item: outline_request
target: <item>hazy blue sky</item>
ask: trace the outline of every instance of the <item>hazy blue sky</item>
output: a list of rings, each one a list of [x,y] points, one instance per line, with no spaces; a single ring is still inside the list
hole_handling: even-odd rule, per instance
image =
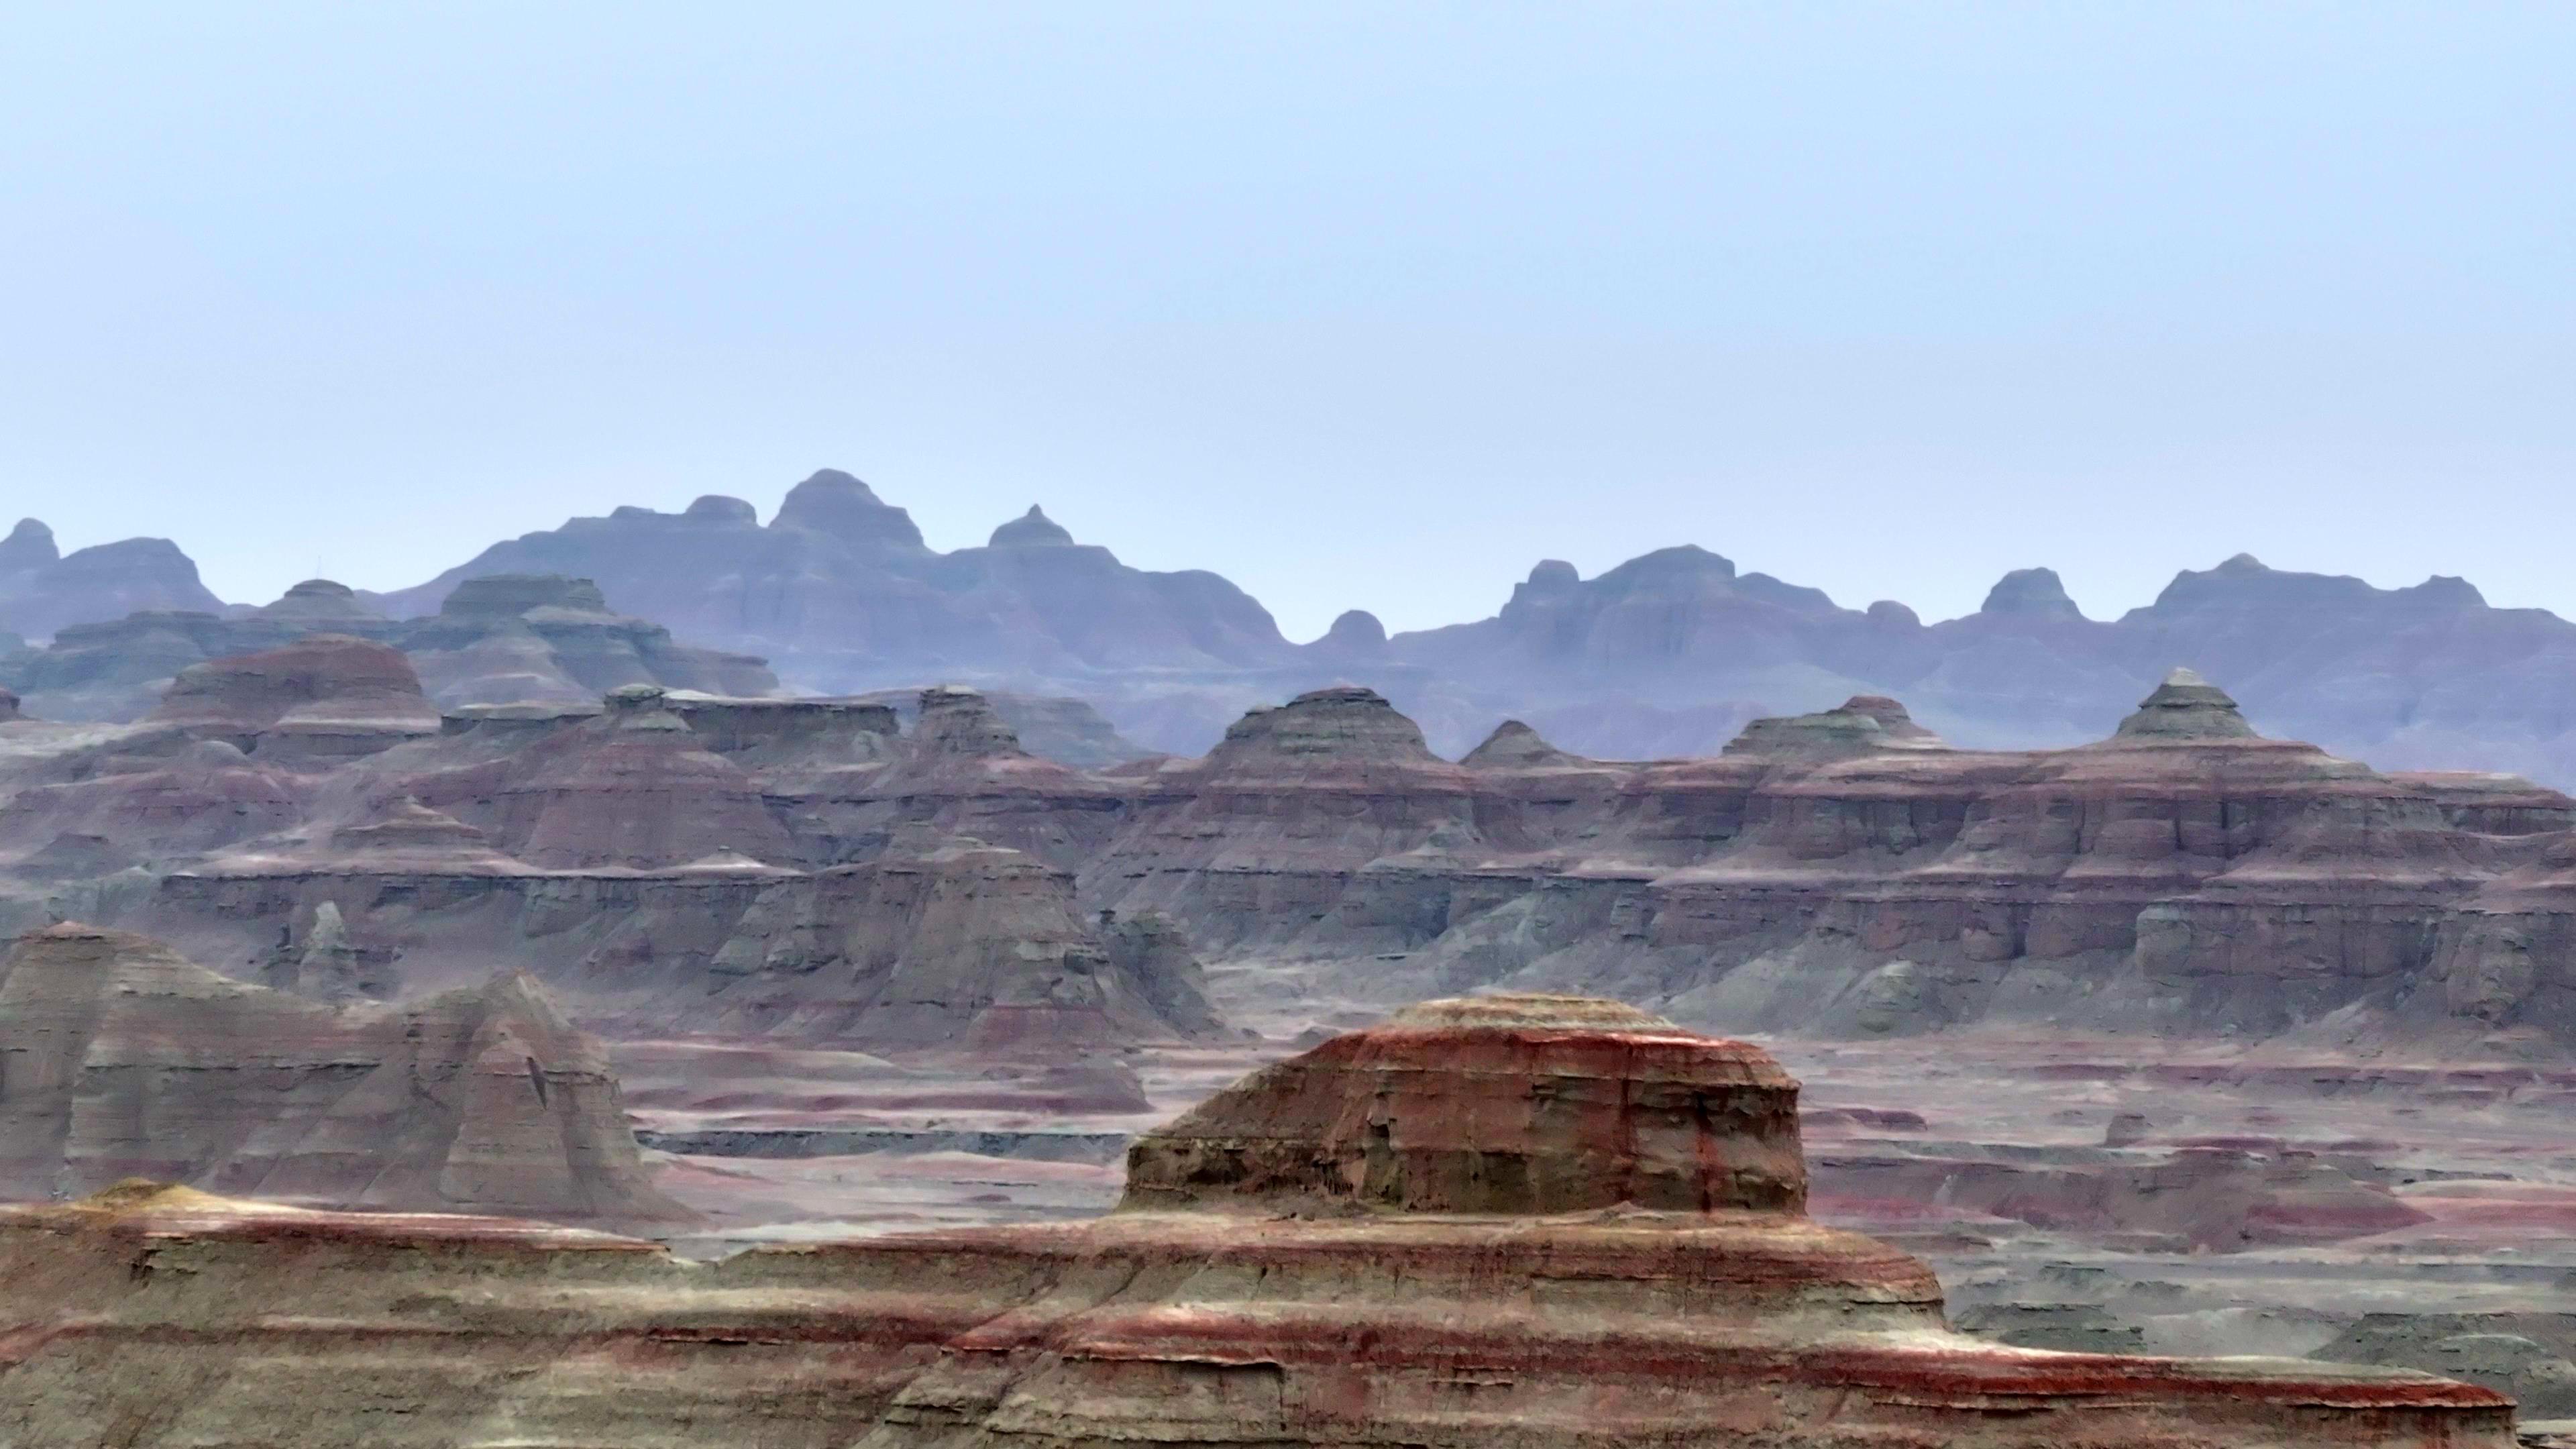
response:
[[[1486,614],[1545,555],[1596,572],[1647,548],[1693,541],[1856,605],[1895,596],[1936,617],[1970,610],[2004,569],[2050,563],[2096,616],[2146,602],[2172,573],[2238,552],[2398,584],[2457,572],[2503,604],[2576,605],[2576,6],[2287,4],[1275,5],[584,4],[17,6],[0,49],[0,513],[44,516],[71,547],[144,531],[179,539],[225,597],[262,601],[317,570],[365,587],[412,584],[497,538],[613,507],[732,492],[762,506],[818,465],[852,469],[953,548],[1034,502],[1138,565],[1222,570],[1305,637],[1354,604],[1407,628]]]

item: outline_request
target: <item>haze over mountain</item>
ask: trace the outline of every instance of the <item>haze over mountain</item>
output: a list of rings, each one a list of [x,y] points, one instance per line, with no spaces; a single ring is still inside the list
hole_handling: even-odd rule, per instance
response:
[[[1261,603],[1214,572],[1138,570],[1032,507],[975,548],[931,549],[906,511],[851,474],[826,468],[793,487],[766,523],[749,501],[710,495],[677,514],[632,507],[495,544],[423,585],[350,600],[344,615],[435,616],[466,579],[592,579],[608,610],[669,628],[683,646],[767,657],[788,691],[837,695],[943,681],[1091,701],[1140,745],[1188,754],[1206,748],[1244,707],[1318,685],[1355,681],[1379,688],[1422,721],[1434,747],[1454,757],[1508,716],[1526,719],[1569,748],[1600,757],[1648,757],[1713,751],[1753,717],[1818,710],[1855,694],[1902,694],[1927,724],[1961,743],[1993,747],[2056,746],[2095,737],[2170,668],[2186,664],[2226,678],[2263,727],[2389,768],[2508,769],[2558,783],[2576,781],[2576,625],[2540,609],[2497,609],[2457,577],[2386,590],[2350,577],[2274,569],[2245,553],[2177,576],[2152,603],[2109,621],[2086,618],[2051,568],[2007,573],[1972,615],[1929,623],[1898,600],[1857,607],[1687,544],[1659,550],[1587,579],[1568,562],[1542,559],[1488,618],[1391,636],[1374,616],[1353,609],[1319,640],[1291,642]],[[92,568],[23,616],[0,610],[0,627],[28,631],[82,612],[112,611],[194,574],[183,555],[120,545],[89,554],[136,563],[131,574]],[[109,677],[116,640],[171,638],[168,623],[75,631],[84,677]],[[65,643],[0,658],[0,684],[19,689],[67,674]],[[502,701],[514,676],[475,675],[465,698]],[[256,613],[264,648],[296,611],[273,605]],[[136,683],[171,672],[140,663],[112,676]],[[538,672],[529,699],[558,697]],[[360,631],[397,640],[401,629],[371,625]],[[315,628],[356,628],[337,613]],[[418,654],[426,671],[455,668]]]

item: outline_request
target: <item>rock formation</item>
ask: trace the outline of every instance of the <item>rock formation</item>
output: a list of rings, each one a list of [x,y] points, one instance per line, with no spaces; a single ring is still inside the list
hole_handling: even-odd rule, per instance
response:
[[[68,625],[120,617],[142,610],[189,610],[213,613],[222,603],[202,585],[194,564],[167,539],[135,538],[61,554],[51,530],[35,519],[22,519],[0,544],[0,629],[33,639],[45,639]]]
[[[406,656],[392,647],[347,636],[322,634],[270,651],[194,665],[182,672],[149,718],[152,723],[175,726],[197,738],[223,741],[246,753],[290,759],[335,759],[373,753],[439,731],[439,720]]]
[[[1078,694],[1066,685],[1106,669],[1229,669],[1287,664],[1295,657],[1266,611],[1225,581],[1207,572],[1153,573],[1127,567],[1105,548],[1083,545],[1039,509],[999,527],[987,546],[942,554],[928,548],[910,518],[851,475],[827,468],[797,485],[765,528],[746,508],[699,509],[672,516],[633,508],[503,543],[429,583],[385,597],[396,614],[427,613],[465,581],[496,574],[557,573],[597,579],[611,604],[669,626],[688,638],[765,655],[807,691],[854,692],[937,678],[1014,676],[1022,693]]]
[[[1097,770],[1146,758],[1151,752],[1126,737],[1090,703],[1079,699],[1029,695],[1005,691],[977,690],[1022,748],[1040,758],[1079,769]],[[917,718],[922,689],[877,690],[856,697],[859,701],[887,706],[907,725]]]
[[[758,860],[780,860],[792,854],[786,833],[764,807],[758,787],[743,770],[706,748],[658,688],[638,684],[611,693],[605,715],[573,725],[492,763],[416,778],[410,787],[422,802],[481,828],[507,853],[536,866],[559,869],[668,868],[731,850]]]
[[[39,698],[52,718],[113,721],[140,716],[174,676],[200,663],[278,650],[316,634],[351,636],[391,645],[406,654],[431,698],[448,707],[521,702],[586,703],[611,688],[637,682],[724,694],[766,695],[777,681],[759,660],[677,644],[660,625],[612,614],[588,579],[505,576],[479,579],[449,598],[450,607],[426,618],[396,621],[347,586],[326,580],[306,580],[270,606],[227,614],[150,611],[63,628],[49,647],[0,662],[0,678]]]
[[[270,960],[333,903],[370,970],[390,982],[455,981],[473,958],[511,962],[638,1024],[713,990],[740,1021],[856,1024],[882,1012],[879,947],[819,946],[874,910],[879,873],[937,857],[1016,864],[995,879],[1072,880],[1063,919],[1166,917],[1195,958],[1283,972],[1264,1009],[1492,987],[1617,991],[1685,1021],[1871,1038],[1997,1021],[2070,1029],[2210,1033],[2246,1042],[2299,1032],[2556,1053],[2576,1048],[2576,989],[2560,980],[2576,800],[2507,777],[2386,774],[2256,732],[2218,687],[2177,674],[2100,741],[2070,750],[1982,752],[1947,747],[1893,700],[1865,695],[1813,716],[1756,721],[1720,756],[1641,763],[1588,760],[1515,723],[1453,765],[1383,695],[1340,685],[1246,714],[1210,754],[1087,772],[1032,756],[987,698],[945,686],[920,695],[909,732],[873,704],[725,700],[624,687],[592,715],[473,718],[374,756],[273,757],[256,722],[182,748],[132,734],[33,752],[0,808],[0,874],[32,911],[80,882],[142,866],[161,884],[130,922],[177,935],[211,960]],[[925,949],[948,994],[923,1045],[952,1040],[981,1006],[983,936]],[[1084,923],[1081,950],[1052,915],[1033,957],[1065,967],[1112,955],[1111,935]],[[175,695],[172,718],[235,692],[207,687]]]
[[[686,1216],[649,1185],[599,1043],[571,1029],[529,982],[518,977],[397,1007],[333,1007],[221,977],[142,937],[66,924],[23,938],[0,969],[0,1191],[15,1197],[78,1196],[136,1176],[320,1205],[490,1211],[636,1225]]]
[[[1096,926],[1077,909],[1071,876],[1020,852],[960,839],[919,857],[892,857],[769,886],[714,958],[704,1022],[711,1027],[896,1049],[963,1046],[982,1051],[1047,1055],[1129,1042],[1214,1034],[1218,1023],[1204,996],[1200,965],[1168,922],[1153,918]]]
[[[1435,1005],[1256,1076],[1132,1150],[1134,1189],[1121,1211],[1092,1222],[905,1235],[749,1252],[708,1268],[685,1265],[639,1243],[469,1219],[306,1215],[139,1186],[75,1204],[12,1211],[0,1227],[0,1435],[31,1448],[96,1444],[103,1424],[135,1449],[248,1440],[313,1449],[366,1443],[914,1445],[1005,1438],[1035,1446],[1139,1442],[1449,1446],[1671,1443],[2237,1446],[2252,1443],[2510,1449],[2511,1405],[2488,1390],[2419,1373],[2271,1359],[2188,1360],[2046,1353],[1981,1343],[1950,1332],[1932,1271],[1900,1251],[1805,1219],[1792,1081],[1760,1052],[1593,1003],[1528,1000]]]
[[[1347,611],[1320,640],[1290,645],[1258,603],[1213,573],[1134,570],[1033,508],[977,548],[933,551],[907,515],[850,474],[826,469],[795,486],[767,525],[743,499],[709,495],[674,515],[633,507],[498,544],[424,585],[376,597],[315,580],[247,617],[226,617],[170,545],[138,540],[59,558],[49,532],[30,521],[0,546],[0,628],[53,646],[0,652],[0,681],[50,719],[130,719],[185,664],[276,647],[320,627],[398,643],[444,706],[537,699],[569,703],[627,682],[734,695],[771,692],[750,658],[672,645],[667,635],[774,659],[798,692],[843,694],[961,679],[991,694],[1087,699],[1148,751],[1199,753],[1249,704],[1355,679],[1375,686],[1420,721],[1437,751],[1463,753],[1500,717],[1519,717],[1584,755],[1632,758],[1710,754],[1754,718],[1798,716],[1853,695],[1901,697],[1940,736],[1977,748],[2066,747],[2090,738],[2180,660],[2231,682],[2256,727],[2396,769],[2513,769],[2555,784],[2576,784],[2576,625],[2537,610],[2495,609],[2460,578],[2380,590],[2358,579],[2275,570],[2246,555],[2178,575],[2154,602],[2108,622],[2085,619],[2052,569],[2018,569],[1997,582],[1976,614],[1930,623],[1892,599],[1855,609],[1694,546],[1656,550],[1588,579],[1563,560],[1542,560],[1490,618],[1391,636],[1365,611]],[[435,616],[463,582],[549,576],[592,593],[475,624],[446,617],[436,647],[415,649],[395,622]],[[1110,762],[1064,754],[1006,707],[1033,751],[1086,769]]]

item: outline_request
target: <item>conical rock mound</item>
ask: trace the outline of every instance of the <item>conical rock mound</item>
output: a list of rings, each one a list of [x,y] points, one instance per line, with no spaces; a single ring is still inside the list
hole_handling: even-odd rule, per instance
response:
[[[2235,701],[2224,691],[2191,669],[2177,667],[2142,701],[2138,710],[2120,723],[2115,734],[2120,738],[2144,740],[2176,740],[2256,738],[2256,731],[2243,718]]]

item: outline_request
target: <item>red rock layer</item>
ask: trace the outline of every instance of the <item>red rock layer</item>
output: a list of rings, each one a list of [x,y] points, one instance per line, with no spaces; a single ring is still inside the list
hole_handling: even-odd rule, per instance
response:
[[[1931,1272],[1903,1252],[1806,1221],[1793,1205],[1657,1212],[1623,1204],[1572,1213],[1367,1211],[1323,1218],[1234,1211],[1223,1193],[1176,1211],[1128,1209],[1093,1222],[913,1235],[750,1253],[696,1268],[635,1244],[473,1220],[302,1215],[135,1189],[99,1203],[0,1213],[0,1437],[37,1449],[97,1443],[101,1424],[136,1449],[241,1441],[308,1449],[504,1441],[530,1449],[582,1446],[1100,1444],[1415,1446],[1424,1449],[1734,1443],[1862,1449],[1926,1445],[2509,1449],[2510,1404],[2488,1391],[2415,1373],[2257,1359],[2194,1361],[2018,1351],[1950,1334]],[[1401,1117],[1461,1145],[1526,1145],[1532,1111],[1568,1073],[1639,1088],[1666,1076],[1771,1100],[1795,1090],[1761,1054],[1593,1007],[1522,1000],[1509,1017],[1445,1007],[1377,1037],[1378,1064],[1445,1087],[1436,1113]],[[1340,1070],[1344,1047],[1292,1088],[1345,1099],[1324,1117],[1367,1116],[1382,1076]],[[1300,1116],[1262,1102],[1284,1079],[1255,1077],[1231,1094],[1241,1120]],[[1536,1035],[1549,1037],[1547,1062],[1462,1071]],[[1703,1140],[1727,1151],[1742,1135],[1718,1125]]]
[[[488,764],[414,778],[408,785],[422,802],[483,828],[506,852],[533,865],[556,869],[673,868],[729,849],[759,859],[783,859],[792,853],[785,831],[765,809],[758,786],[746,772],[702,746],[682,718],[662,706],[662,692],[648,685],[617,691],[605,716],[557,730],[518,751]]]
[[[1127,1195],[1130,1205],[1314,1207],[1421,1212],[1568,1213],[1631,1204],[1660,1211],[1797,1210],[1806,1197],[1794,1082],[1758,1048],[1693,1035],[1631,1008],[1577,998],[1491,997],[1413,1007],[1370,1030],[1339,1037],[1298,1058],[1266,1068],[1140,1142],[1130,1156]]]
[[[437,732],[440,721],[408,659],[392,646],[347,636],[318,634],[270,651],[212,661],[183,670],[150,717],[152,722],[180,726],[202,737],[224,739],[247,752],[290,755],[326,760],[366,754]]]

